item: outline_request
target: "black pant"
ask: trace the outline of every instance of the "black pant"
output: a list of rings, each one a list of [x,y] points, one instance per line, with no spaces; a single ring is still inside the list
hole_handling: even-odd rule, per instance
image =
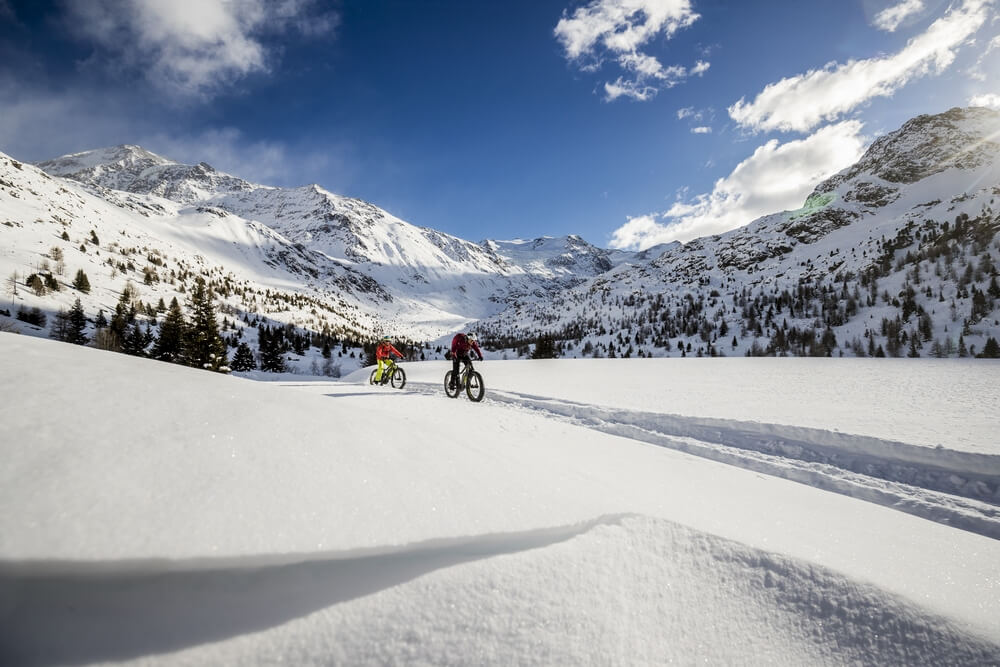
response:
[[[453,376],[452,374],[453,382],[458,383],[460,377],[459,372],[459,365],[461,361],[466,367],[472,363],[468,353],[453,355]]]

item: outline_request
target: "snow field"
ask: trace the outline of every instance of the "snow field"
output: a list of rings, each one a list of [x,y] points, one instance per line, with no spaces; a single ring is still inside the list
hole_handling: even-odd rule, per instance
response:
[[[587,428],[494,398],[494,393],[516,394],[504,376],[521,377],[544,397],[549,365],[508,362],[483,363],[488,393],[484,404],[445,398],[439,387],[446,363],[404,363],[413,389],[367,386],[367,369],[343,381],[261,383],[27,337],[0,333],[0,371],[14,389],[0,407],[0,657],[16,656],[18,665],[121,660],[161,664],[292,662],[296,664],[642,664],[678,662],[813,664],[986,664],[1000,660],[1000,542],[850,497]],[[607,397],[625,397],[628,361],[594,367],[586,385],[602,385]],[[585,389],[568,382],[544,400],[575,401]]]

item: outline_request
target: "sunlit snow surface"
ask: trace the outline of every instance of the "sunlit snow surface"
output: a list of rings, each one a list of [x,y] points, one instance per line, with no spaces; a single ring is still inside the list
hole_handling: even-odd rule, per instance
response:
[[[365,369],[337,383],[303,380],[262,383],[0,332],[0,371],[5,380],[0,420],[0,664],[59,664],[123,660],[154,664],[689,664],[996,664],[1000,657],[1000,541],[994,538],[998,500],[972,496],[996,487],[998,366],[987,363],[864,363],[836,360],[644,360],[483,363],[488,398],[479,405],[442,395],[443,362],[403,364],[411,380],[402,391],[368,385]],[[966,496],[926,488],[937,463],[965,480]],[[877,461],[916,473],[912,484],[877,476]],[[850,460],[869,455],[872,475],[850,470]],[[813,449],[830,460],[809,461]],[[971,522],[967,531],[945,522]]]

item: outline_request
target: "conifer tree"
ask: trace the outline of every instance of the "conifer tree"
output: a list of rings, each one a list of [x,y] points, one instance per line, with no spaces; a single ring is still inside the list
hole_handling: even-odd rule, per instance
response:
[[[89,293],[91,288],[87,275],[81,268],[77,272],[72,285],[77,290],[84,293]]]
[[[258,329],[258,340],[260,359],[260,367],[262,371],[271,372],[284,372],[286,369],[280,340],[275,333],[267,326],[261,325]]]
[[[215,315],[214,296],[211,289],[207,286],[203,278],[199,276],[189,296],[190,301],[191,319],[184,336],[185,361],[189,366],[211,370],[221,371],[228,366],[225,344],[220,335]]]
[[[235,371],[247,371],[256,369],[256,362],[252,351],[246,342],[241,342],[237,348],[232,361],[231,368]]]
[[[159,335],[151,353],[151,358],[176,363],[183,363],[183,345],[186,323],[180,306],[175,296],[171,302],[169,309],[159,329]]]
[[[977,355],[980,358],[994,358],[992,359],[1000,358],[1000,343],[998,343],[997,339],[991,336],[987,340],[981,353]]]
[[[78,297],[67,314],[67,335],[65,341],[73,344],[82,345],[87,345],[89,338],[85,335],[85,331],[87,324],[87,319],[80,300]]]
[[[116,345],[120,347],[126,338],[128,327],[134,320],[137,312],[133,302],[134,298],[134,294],[131,284],[126,284],[123,290],[115,309],[115,313],[112,317],[108,328],[113,336],[112,340]]]
[[[67,337],[68,325],[68,313],[63,309],[61,309],[55,314],[53,323],[50,329],[49,335],[52,339],[65,342]]]
[[[538,339],[534,350],[531,355],[531,359],[549,359],[558,357],[555,347],[553,337],[546,335],[541,335]]]
[[[125,354],[136,356],[146,356],[145,350],[151,340],[152,336],[148,329],[144,332],[139,321],[134,321],[127,329],[124,337],[121,342],[122,350]]]

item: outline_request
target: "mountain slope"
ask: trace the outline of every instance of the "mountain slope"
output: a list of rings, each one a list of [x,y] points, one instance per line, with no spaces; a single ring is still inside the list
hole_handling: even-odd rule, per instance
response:
[[[740,229],[668,248],[651,262],[623,265],[548,300],[523,305],[488,320],[481,328],[509,346],[546,333],[600,355],[616,355],[697,353],[854,354],[900,354],[959,353],[960,343],[982,350],[990,337],[999,336],[996,275],[1000,254],[997,242],[1000,217],[995,211],[1000,190],[1000,112],[974,108],[918,117],[873,144],[859,163],[820,184],[800,209],[767,215]]]
[[[1000,194],[1000,113],[972,107],[916,118],[875,142],[857,164],[820,184],[799,210],[770,214],[730,233],[631,253],[598,249],[576,236],[476,243],[408,223],[367,202],[336,195],[316,185],[285,189],[253,184],[202,164],[185,166],[132,145],[91,151],[39,163],[55,177],[8,158],[0,160],[0,212],[6,216],[8,252],[0,266],[6,275],[38,273],[53,247],[70,257],[87,246],[89,229],[111,246],[92,249],[115,274],[98,278],[106,292],[121,291],[124,275],[151,282],[150,291],[168,298],[184,294],[184,288],[164,287],[194,268],[239,288],[228,308],[248,321],[263,318],[312,330],[335,330],[360,339],[384,333],[430,341],[475,321],[499,355],[524,354],[543,336],[554,340],[556,354],[612,356],[719,354],[946,356],[1000,353],[995,337],[1000,336],[996,197]],[[53,294],[21,297],[26,306],[68,307],[71,298]],[[67,243],[57,239],[71,225],[77,230]],[[92,318],[94,306],[108,308],[108,300],[84,304]]]
[[[428,228],[416,227],[367,202],[334,194],[314,184],[291,189],[256,185],[222,173],[203,163],[193,166],[178,164],[135,146],[125,145],[63,157],[38,164],[44,171],[92,186],[163,197],[181,204],[215,208],[267,226],[302,247],[321,254],[333,262],[353,268],[371,277],[402,303],[398,307],[417,312],[422,304],[452,315],[455,324],[496,312],[511,295],[555,290],[610,268],[600,251],[575,236],[560,240],[569,250],[562,250],[562,265],[543,239],[544,248],[534,253],[497,253],[498,244],[477,244]],[[575,256],[585,256],[592,259],[575,264]]]

